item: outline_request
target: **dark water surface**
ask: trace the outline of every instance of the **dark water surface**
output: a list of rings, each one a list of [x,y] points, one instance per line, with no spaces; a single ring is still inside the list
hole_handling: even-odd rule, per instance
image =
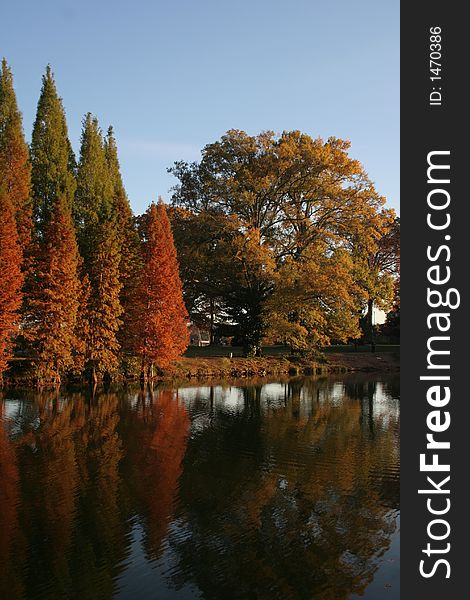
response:
[[[251,382],[240,386],[204,386],[148,391],[130,390],[96,394],[6,393],[0,403],[0,599],[194,599],[307,599],[340,600],[354,598],[377,600],[399,598],[399,400],[398,378],[357,375],[317,380],[308,378],[268,384]]]

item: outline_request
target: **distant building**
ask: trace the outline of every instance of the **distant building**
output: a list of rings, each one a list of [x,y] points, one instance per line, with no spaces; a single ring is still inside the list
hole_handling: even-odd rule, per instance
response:
[[[210,336],[209,331],[200,328],[193,324],[191,324],[190,331],[190,346],[206,346],[210,345]]]
[[[387,313],[386,313],[380,309],[374,307],[373,316],[373,324],[376,325],[380,325],[384,323],[385,323],[386,319]]]

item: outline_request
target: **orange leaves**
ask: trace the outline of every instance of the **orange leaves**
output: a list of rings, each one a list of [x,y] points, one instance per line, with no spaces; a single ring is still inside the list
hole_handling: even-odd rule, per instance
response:
[[[180,181],[173,196],[174,204],[192,211],[198,217],[204,214],[218,214],[235,223],[235,230],[231,237],[230,260],[220,254],[215,256],[217,264],[210,267],[214,272],[230,272],[228,280],[237,284],[231,286],[219,277],[210,279],[218,284],[216,289],[210,289],[211,298],[218,297],[226,315],[217,315],[247,347],[259,344],[263,333],[262,313],[280,313],[272,310],[271,291],[277,289],[273,303],[289,303],[291,293],[298,294],[296,302],[306,302],[302,310],[310,315],[308,319],[303,318],[278,322],[279,335],[284,327],[296,329],[296,337],[311,338],[316,343],[325,343],[333,333],[331,329],[333,310],[339,311],[334,329],[340,340],[357,331],[359,309],[352,310],[353,295],[359,296],[360,292],[352,280],[352,263],[346,268],[342,259],[333,268],[331,257],[341,250],[352,254],[351,240],[364,246],[374,246],[374,224],[385,200],[377,192],[360,162],[349,156],[351,142],[333,137],[326,140],[311,137],[298,131],[285,131],[280,136],[268,131],[252,137],[242,131],[229,130],[220,140],[204,147],[201,162],[189,164],[180,161],[170,170]],[[204,281],[205,260],[199,260],[195,266],[190,253],[182,252],[183,263],[189,258],[191,267],[184,264],[183,272],[198,282]],[[295,266],[306,292],[284,285],[282,279],[287,276],[287,265],[291,261],[299,263]],[[186,292],[195,290],[203,300],[207,294],[207,287],[188,286],[185,280]],[[189,225],[187,236],[178,235],[178,247],[185,248],[192,235]],[[184,226],[184,221],[179,218],[179,226]],[[339,283],[343,274],[344,284]]]
[[[30,216],[28,202],[30,179],[30,167],[27,147],[24,140],[20,114],[17,107],[11,71],[3,59],[0,74],[0,379],[10,357],[12,337],[19,325],[19,317],[18,313],[22,299],[21,289],[23,284],[22,264],[23,260],[23,249],[30,240]]]
[[[8,195],[0,191],[0,378],[7,365],[8,360],[10,356],[12,336],[18,328],[19,320],[18,312],[21,304],[21,288],[23,281],[23,275],[21,271],[22,254],[19,243],[13,207]]]
[[[161,368],[166,368],[185,351],[189,340],[188,318],[182,295],[182,289],[176,252],[170,225],[164,204],[160,201],[156,206],[153,202],[144,216],[141,226],[143,266],[139,291],[139,300],[140,308],[138,349],[146,366],[155,363]]]
[[[41,242],[36,244],[34,257],[32,261],[32,271],[34,275],[34,283],[29,287],[24,318],[24,326],[25,334],[39,361],[39,377],[44,380],[59,381],[61,373],[73,367],[73,350],[76,346],[75,332],[81,289],[78,277],[79,258],[71,212],[65,201],[54,206],[49,220],[45,225]]]
[[[311,247],[305,257],[305,261],[287,260],[276,275],[276,284],[273,294],[266,302],[264,314],[268,334],[272,337],[288,342],[293,348],[304,349],[314,345],[327,345],[332,339],[342,340],[359,335],[357,314],[359,309],[358,298],[360,291],[353,278],[353,264],[350,256],[344,251],[338,250],[329,255],[324,254],[324,249]]]

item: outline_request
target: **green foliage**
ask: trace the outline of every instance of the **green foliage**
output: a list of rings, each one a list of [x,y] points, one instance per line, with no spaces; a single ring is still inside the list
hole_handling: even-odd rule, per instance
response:
[[[350,247],[354,262],[354,275],[362,292],[361,311],[363,315],[361,319],[361,325],[365,338],[374,345],[375,329],[373,325],[374,308],[379,308],[387,312],[392,307],[399,284],[400,256],[400,222],[392,210],[384,210],[376,214],[369,227],[370,236],[365,238],[357,235],[351,236]]]
[[[77,186],[74,205],[74,213],[80,250],[84,261],[84,271],[89,283],[89,292],[85,310],[87,321],[87,326],[84,333],[86,363],[89,369],[95,373],[113,372],[117,367],[120,345],[117,338],[117,333],[121,324],[120,316],[123,312],[120,300],[122,285],[120,277],[121,243],[114,204],[116,173],[111,173],[100,128],[97,119],[88,113],[83,122],[80,156],[77,174]]]
[[[116,142],[112,127],[109,127],[104,143],[104,150],[108,167],[108,172],[113,188],[113,218],[116,228],[116,233],[120,250],[119,275],[121,285],[120,302],[123,310],[120,328],[118,332],[118,339],[123,352],[130,352],[135,346],[135,340],[133,336],[135,319],[136,319],[135,308],[138,302],[138,291],[139,281],[138,274],[142,268],[142,261],[139,237],[135,221],[123,183],[121,175]]]
[[[2,59],[0,75],[0,193],[6,193],[14,209],[20,245],[25,256],[31,237],[31,217],[32,209],[30,199],[31,167],[28,148],[24,138],[21,113],[18,109],[13,83],[12,73],[5,59]],[[22,268],[25,270],[26,262]]]
[[[115,371],[119,363],[119,352],[120,346],[116,336],[121,323],[120,317],[122,310],[119,297],[121,286],[119,275],[119,268],[120,256],[117,236],[112,222],[105,222],[100,229],[99,236],[95,238],[93,250],[90,259],[87,273],[90,284],[90,291],[86,307],[87,329],[85,333],[86,350],[85,354],[88,367],[98,373],[102,374]]]
[[[88,269],[93,259],[93,253],[96,246],[95,238],[100,235],[101,225],[108,220],[115,220],[113,208],[114,187],[107,162],[102,135],[97,119],[89,113],[84,117],[81,139],[80,156],[77,173],[77,185],[73,207],[73,212],[76,224],[80,250],[85,262],[85,268]]]
[[[32,185],[33,215],[36,228],[36,235],[40,236],[42,227],[48,220],[50,213],[57,202],[65,202],[70,209],[76,187],[74,173],[75,160],[69,139],[62,101],[58,96],[55,81],[50,66],[48,66],[42,82],[42,87],[37,109],[36,118],[34,123],[30,150],[32,165]]]
[[[386,320],[384,324],[380,326],[380,334],[395,343],[399,342],[400,338],[400,304],[394,306],[392,310],[387,314]]]

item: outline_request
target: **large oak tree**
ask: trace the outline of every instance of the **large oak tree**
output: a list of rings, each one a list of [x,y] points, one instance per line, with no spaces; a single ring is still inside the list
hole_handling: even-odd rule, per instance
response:
[[[286,299],[293,286],[298,288],[302,279],[307,287],[296,300],[307,303],[308,319],[295,314],[284,301],[276,303],[275,320],[303,327],[309,339],[327,342],[333,338],[341,339],[358,332],[357,327],[349,324],[348,314],[358,320],[361,299],[356,286],[351,286],[354,264],[350,261],[346,277],[345,253],[351,253],[350,242],[353,237],[370,247],[374,242],[374,221],[384,202],[358,161],[349,156],[350,142],[335,138],[324,140],[294,131],[277,136],[269,131],[251,137],[243,131],[230,130],[218,141],[204,147],[200,163],[177,162],[170,171],[180,180],[174,191],[173,204],[192,213],[196,220],[204,219],[208,225],[202,247],[205,257],[197,262],[203,267],[212,260],[211,270],[227,275],[211,277],[210,295],[221,297],[228,323],[232,325],[248,350],[257,348],[274,312],[264,310],[274,295]],[[182,272],[189,275],[184,285],[192,296],[208,297],[207,279],[201,272],[192,271],[184,264],[186,257],[192,258],[186,247],[192,242],[189,228],[186,236],[184,230],[177,233],[178,249],[183,259]],[[333,311],[330,300],[332,288],[336,290],[336,297],[344,300],[347,311],[332,327],[326,327],[327,313]],[[210,227],[211,215],[217,215],[216,229]],[[231,236],[230,248],[223,244],[227,236]],[[184,221],[175,219],[177,226],[184,227]],[[311,282],[315,268],[319,276]],[[321,317],[311,318],[315,310]],[[288,279],[297,272],[293,282]]]

